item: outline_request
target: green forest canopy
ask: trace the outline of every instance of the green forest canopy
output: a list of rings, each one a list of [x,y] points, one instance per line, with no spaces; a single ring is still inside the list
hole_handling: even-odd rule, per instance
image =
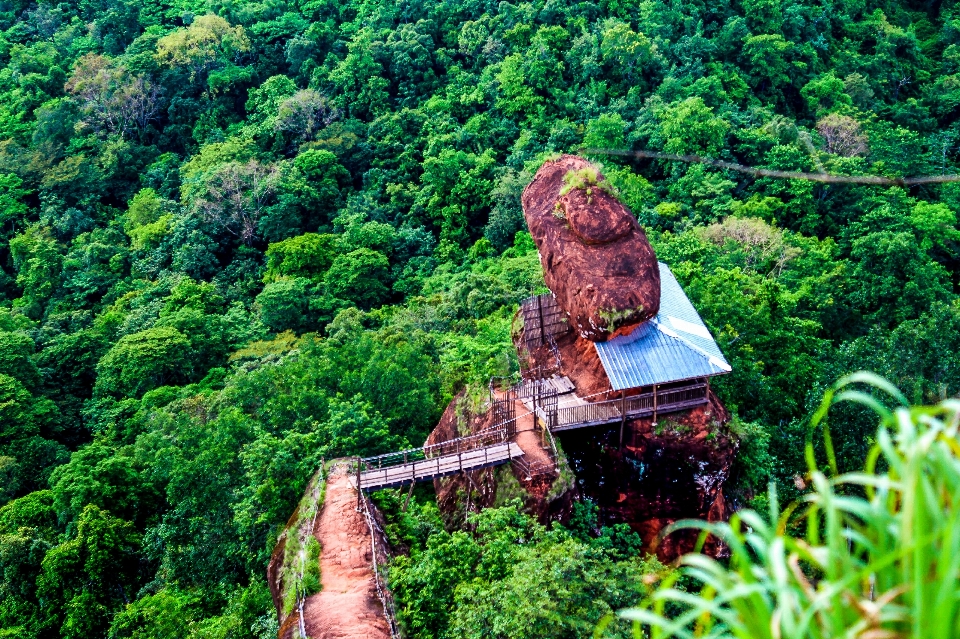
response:
[[[901,176],[956,172],[960,132],[960,18],[953,3],[757,0],[712,3],[645,0],[482,2],[272,0],[265,2],[90,0],[57,4],[6,0],[0,14],[0,505],[0,637],[74,637],[271,636],[273,615],[263,573],[273,541],[321,459],[420,444],[455,391],[512,367],[508,325],[517,301],[543,285],[535,249],[524,229],[518,195],[545,156],[585,146],[701,155],[773,169]],[[660,259],[671,265],[734,367],[716,386],[744,440],[728,495],[743,506],[773,478],[785,500],[798,494],[793,478],[803,472],[803,420],[828,385],[848,370],[871,369],[894,381],[916,403],[960,392],[960,184],[901,189],[756,179],[709,166],[604,158],[605,173],[646,229]],[[840,407],[832,420],[841,470],[862,467],[876,419],[856,408]]]

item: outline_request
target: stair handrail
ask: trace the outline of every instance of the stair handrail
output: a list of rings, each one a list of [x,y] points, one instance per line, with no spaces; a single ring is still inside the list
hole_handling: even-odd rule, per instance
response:
[[[435,452],[440,450],[442,456],[442,452],[452,447],[462,452],[473,450],[505,442],[509,437],[509,432],[504,426],[507,422],[468,436],[449,440],[417,448],[408,449],[359,459],[361,465],[369,470],[413,463],[436,457]],[[527,413],[518,417],[524,417]]]
[[[396,618],[396,611],[392,595],[383,581],[378,563],[377,532],[385,536],[372,514],[364,491],[358,485],[357,489],[360,497],[360,505],[358,509],[363,515],[370,533],[371,543],[372,568],[377,595],[381,602],[390,633],[391,639],[404,639]]]

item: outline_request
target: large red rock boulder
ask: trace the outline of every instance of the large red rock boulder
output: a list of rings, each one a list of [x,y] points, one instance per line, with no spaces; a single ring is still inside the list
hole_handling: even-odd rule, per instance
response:
[[[577,156],[563,155],[558,160],[546,162],[523,192],[522,203],[526,221],[538,249],[547,285],[555,295],[561,308],[569,314],[572,325],[581,337],[593,341],[604,341],[614,334],[627,332],[659,311],[660,281],[656,257],[643,231],[629,210],[607,191],[602,174],[589,162]]]

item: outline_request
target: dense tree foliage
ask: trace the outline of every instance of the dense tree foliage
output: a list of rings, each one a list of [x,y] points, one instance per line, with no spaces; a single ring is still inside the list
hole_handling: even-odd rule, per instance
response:
[[[282,0],[255,2],[84,0],[69,4],[10,0],[0,10],[0,637],[271,636],[273,620],[263,574],[270,547],[320,459],[420,444],[449,398],[467,383],[511,370],[509,325],[515,303],[542,285],[535,248],[522,228],[519,194],[545,156],[585,146],[700,154],[776,169],[899,176],[956,171],[960,127],[960,19],[953,3],[758,0],[710,3],[647,0],[480,2]],[[953,185],[900,189],[755,179],[711,167],[609,159],[604,171],[680,279],[733,364],[734,373],[716,384],[745,438],[729,495],[744,504],[774,479],[786,500],[802,489],[804,421],[825,387],[846,371],[869,367],[891,378],[913,401],[928,402],[960,392],[960,188]],[[532,574],[573,574],[569,632],[582,634],[600,608],[577,609],[579,599],[636,573],[587,543],[537,530],[544,558],[526,555],[513,535],[533,524],[510,520],[473,536],[437,531],[410,552],[409,589],[433,571],[431,548],[460,543],[479,559],[497,547]],[[497,572],[443,594],[462,603],[446,622],[423,621],[425,637],[485,628],[479,601],[519,624],[550,622],[512,604],[508,594],[528,588],[520,578]],[[845,406],[834,415],[834,441],[843,469],[860,468],[874,432],[873,419]],[[506,626],[502,632],[521,636],[534,626]]]
[[[377,501],[390,522],[391,543],[398,546],[411,545],[411,555],[398,557],[390,567],[390,582],[395,596],[401,603],[397,617],[408,636],[435,638],[451,637],[512,637],[529,639],[572,638],[591,635],[600,619],[650,593],[658,581],[670,572],[655,557],[640,554],[642,540],[624,524],[600,527],[597,508],[589,502],[575,504],[569,527],[555,526],[550,531],[519,511],[520,501],[498,508],[489,508],[467,518],[467,531],[446,532],[435,506],[429,502],[402,513],[401,500],[392,490],[379,493]],[[629,625],[609,627],[605,637],[630,637]]]

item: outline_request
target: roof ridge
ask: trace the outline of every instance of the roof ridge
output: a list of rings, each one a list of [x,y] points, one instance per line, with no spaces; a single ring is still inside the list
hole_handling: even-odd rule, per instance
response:
[[[691,350],[702,356],[710,363],[725,371],[729,372],[733,369],[724,359],[720,359],[684,338],[679,334],[668,328],[659,321],[659,316],[650,319],[654,326],[662,333],[678,341]]]

